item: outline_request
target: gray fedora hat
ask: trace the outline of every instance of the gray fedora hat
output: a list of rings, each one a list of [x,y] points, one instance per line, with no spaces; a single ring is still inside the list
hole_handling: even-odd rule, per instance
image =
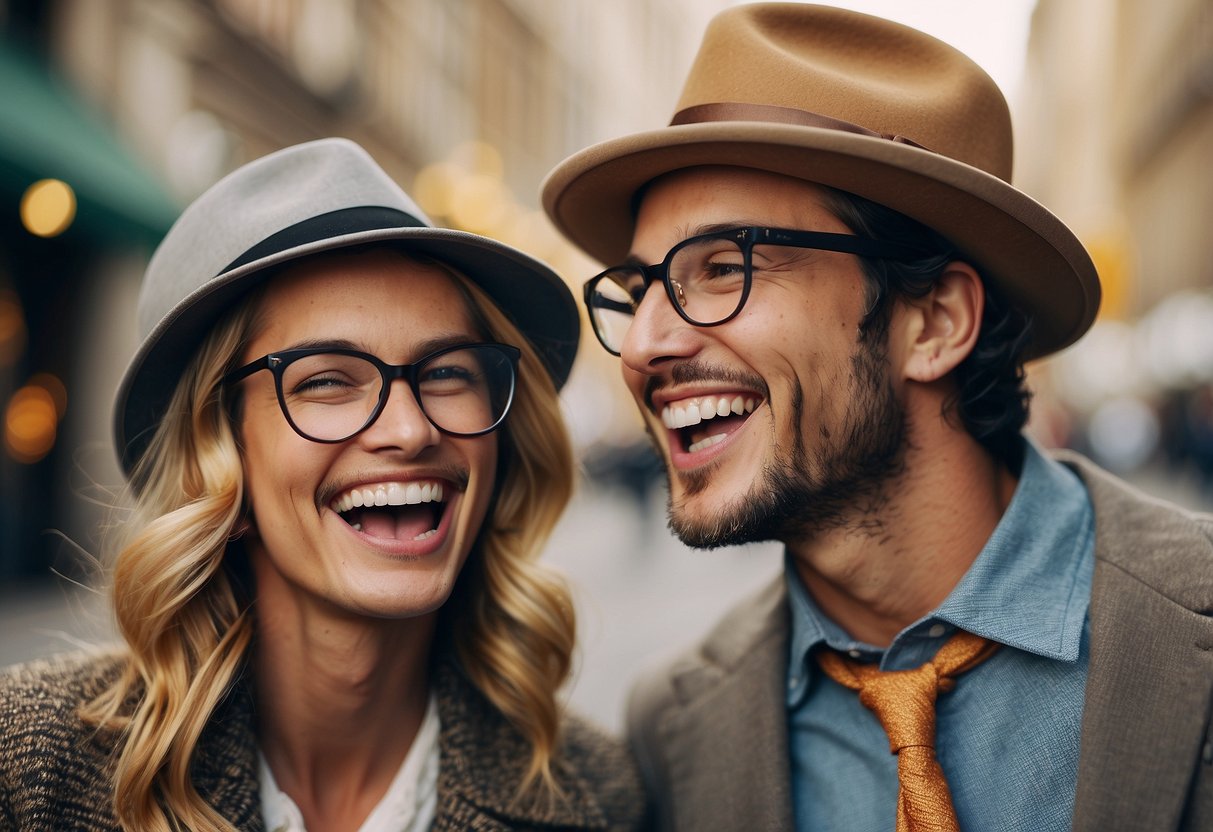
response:
[[[576,304],[565,282],[545,264],[503,243],[467,232],[436,227],[364,149],[347,139],[330,138],[289,147],[242,166],[215,184],[184,211],[151,257],[138,300],[138,326],[142,341],[119,386],[114,407],[114,438],[122,469],[129,474],[146,447],[185,368],[207,333],[236,301],[259,283],[268,267],[329,250],[366,243],[390,241],[453,266],[482,288],[521,330],[538,353],[558,390],[567,379],[579,343],[580,321]]]

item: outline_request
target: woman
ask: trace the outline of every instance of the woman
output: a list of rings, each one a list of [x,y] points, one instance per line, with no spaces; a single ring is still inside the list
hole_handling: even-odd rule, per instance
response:
[[[642,809],[633,765],[619,746],[562,710],[554,695],[568,674],[575,624],[567,591],[533,559],[569,497],[573,464],[556,397],[575,355],[579,325],[570,292],[545,266],[510,248],[472,234],[435,228],[362,149],[345,140],[323,140],[274,153],[227,176],[186,210],[152,258],[140,298],[140,321],[147,335],[118,389],[114,433],[136,507],[113,566],[113,603],[126,648],[116,655],[63,658],[14,669],[0,684],[0,827],[153,830],[363,830],[563,828],[630,828]]]

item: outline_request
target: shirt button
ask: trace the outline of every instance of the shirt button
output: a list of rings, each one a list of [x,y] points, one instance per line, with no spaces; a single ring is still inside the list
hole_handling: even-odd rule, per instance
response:
[[[929,628],[928,635],[933,638],[937,638],[943,635],[947,630],[946,626],[937,622]]]
[[[852,658],[858,658],[861,656],[861,652],[857,649],[848,649],[848,655]]]

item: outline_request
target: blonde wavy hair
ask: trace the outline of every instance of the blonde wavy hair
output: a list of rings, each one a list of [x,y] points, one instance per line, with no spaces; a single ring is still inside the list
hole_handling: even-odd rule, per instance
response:
[[[111,594],[118,627],[130,650],[120,678],[81,711],[88,722],[123,734],[114,769],[114,808],[121,827],[128,830],[231,830],[232,826],[202,799],[191,782],[190,768],[200,735],[238,680],[255,636],[251,602],[231,552],[243,520],[243,471],[229,404],[222,395],[220,379],[236,363],[254,331],[261,292],[253,292],[211,332],[179,382],[161,423],[131,476],[128,492],[134,510],[124,526],[111,569]],[[572,494],[575,463],[554,385],[530,343],[479,287],[453,269],[432,259],[401,252],[410,261],[436,266],[455,281],[484,337],[519,346],[522,353],[514,402],[499,437],[502,458],[495,505],[441,615],[436,649],[452,649],[468,678],[527,740],[533,750],[528,769],[517,791],[518,799],[555,800],[562,796],[552,770],[559,742],[560,710],[557,693],[569,674],[575,639],[575,618],[568,589],[560,576],[535,560]]]

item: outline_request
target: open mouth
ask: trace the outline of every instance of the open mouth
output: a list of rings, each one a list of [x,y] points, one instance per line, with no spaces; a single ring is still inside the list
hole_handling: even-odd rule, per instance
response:
[[[717,444],[741,427],[761,401],[759,397],[749,394],[732,394],[695,397],[667,403],[661,410],[662,423],[678,437],[683,450],[688,453],[694,453]]]
[[[344,491],[331,501],[330,508],[355,530],[376,538],[403,541],[423,541],[437,533],[446,507],[444,499],[444,484],[437,481],[414,481],[406,483],[393,482],[358,486]]]

